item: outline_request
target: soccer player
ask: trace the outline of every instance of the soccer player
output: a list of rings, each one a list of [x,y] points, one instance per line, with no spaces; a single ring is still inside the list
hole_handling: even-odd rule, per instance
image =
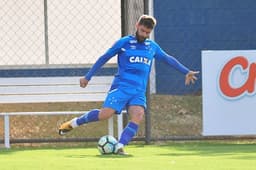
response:
[[[95,73],[111,58],[116,55],[118,59],[118,71],[113,81],[110,89],[103,105],[102,109],[98,110],[99,109],[92,110],[82,115],[62,124],[59,128],[59,134],[62,135],[79,126],[87,123],[104,120],[109,118],[114,114],[120,114],[123,109],[126,108],[130,117],[130,121],[124,129],[117,145],[116,153],[118,154],[125,155],[124,146],[128,144],[135,135],[137,133],[139,125],[143,118],[146,106],[146,99],[145,94],[147,83],[151,68],[153,58],[165,62],[185,75],[185,84],[187,85],[197,80],[196,76],[199,72],[190,70],[174,58],[163,51],[156,42],[148,39],[151,32],[156,24],[156,19],[152,16],[146,15],[142,15],[136,23],[136,34],[123,37],[119,40],[99,58],[86,75],[80,79],[80,87],[85,88]]]

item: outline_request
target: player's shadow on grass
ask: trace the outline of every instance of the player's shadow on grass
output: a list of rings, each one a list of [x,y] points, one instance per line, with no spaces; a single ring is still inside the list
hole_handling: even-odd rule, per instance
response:
[[[115,158],[119,159],[121,158],[121,159],[133,157],[133,155],[118,155],[114,154],[98,155],[86,155],[82,154],[84,155],[68,155],[65,157],[70,158],[74,158],[74,159],[78,158],[78,159],[91,157],[92,158],[102,158],[107,159],[109,158],[114,159],[112,158],[117,159]]]
[[[128,155],[124,155],[110,154],[109,155],[107,154],[103,155],[96,155],[96,157],[101,158],[129,158],[134,156],[129,154]]]

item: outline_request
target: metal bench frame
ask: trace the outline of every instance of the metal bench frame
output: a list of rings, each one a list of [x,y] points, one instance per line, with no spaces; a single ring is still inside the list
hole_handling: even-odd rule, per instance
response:
[[[34,77],[0,78],[0,104],[29,103],[43,103],[52,102],[56,103],[61,102],[84,102],[95,101],[99,102],[104,100],[109,89],[113,78],[112,76],[99,76],[92,79],[86,88],[81,88],[79,85],[79,77]],[[4,116],[4,144],[6,148],[10,148],[10,122],[9,120],[10,116],[21,115],[71,115],[69,114],[79,115],[83,114],[89,111],[67,111],[63,112],[55,111],[47,112],[49,111],[41,112],[34,111],[32,112],[8,112],[0,113],[0,116]],[[117,116],[117,128],[118,138],[119,138],[123,129],[123,121],[122,114]],[[113,117],[108,120],[108,131],[109,135],[114,135],[114,127]]]

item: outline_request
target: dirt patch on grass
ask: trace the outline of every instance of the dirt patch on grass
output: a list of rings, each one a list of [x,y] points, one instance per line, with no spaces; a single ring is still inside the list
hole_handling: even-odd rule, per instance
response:
[[[202,128],[202,110],[201,106],[202,106],[201,96],[181,96],[159,95],[152,95],[151,98],[152,132],[152,136],[156,137],[175,136],[182,136],[191,135],[191,136],[195,135],[197,136],[201,134]]]

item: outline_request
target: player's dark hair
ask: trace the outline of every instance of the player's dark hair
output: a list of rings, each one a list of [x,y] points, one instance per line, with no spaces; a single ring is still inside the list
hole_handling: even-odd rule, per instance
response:
[[[156,19],[152,16],[147,15],[143,15],[139,18],[138,23],[139,25],[143,25],[148,28],[153,29],[156,24]]]

